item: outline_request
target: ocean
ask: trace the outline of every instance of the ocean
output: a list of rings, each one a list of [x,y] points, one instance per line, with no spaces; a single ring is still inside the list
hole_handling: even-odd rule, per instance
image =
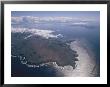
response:
[[[86,50],[88,47],[88,52],[92,54],[90,55],[93,55],[95,59],[95,66],[98,67],[97,70],[98,74],[95,76],[100,76],[100,29],[99,25],[88,27],[89,26],[84,27],[86,26],[75,26],[71,25],[68,23],[40,23],[42,24],[37,24],[32,27],[31,25],[30,29],[32,28],[41,29],[50,30],[54,30],[55,32],[55,34],[59,33],[63,35],[63,39],[62,37],[61,40],[76,40],[76,39],[80,40],[81,43],[81,41],[85,44]],[[45,65],[44,63],[44,66],[34,67],[36,68],[32,67],[29,67],[25,65],[27,64],[22,64],[19,58],[17,58],[11,57],[12,61],[11,59],[11,67],[12,77],[21,77],[19,76],[24,77],[56,77],[69,76],[66,74],[65,76],[64,69],[66,69],[67,72],[69,70],[69,73],[71,73],[70,71],[73,71],[69,65],[69,67],[63,68],[60,66],[59,65],[60,69],[57,67],[59,66],[55,67],[54,67],[50,65]],[[13,27],[18,27],[17,25],[13,25]],[[26,27],[25,25],[21,27]],[[71,77],[71,74],[70,75]],[[27,27],[28,27],[29,25]]]

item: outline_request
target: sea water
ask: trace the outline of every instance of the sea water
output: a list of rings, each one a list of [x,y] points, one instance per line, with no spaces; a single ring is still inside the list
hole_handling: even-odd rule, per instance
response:
[[[59,33],[63,35],[63,40],[67,40],[71,39],[73,40],[78,39],[82,41],[84,41],[85,45],[86,43],[87,45],[90,49],[90,50],[95,57],[96,62],[96,66],[98,66],[98,70],[100,71],[100,27],[98,26],[90,27],[76,26],[70,25],[67,23],[60,23],[62,24],[56,23],[48,23],[50,24],[46,23],[41,24],[43,23],[39,24],[35,26],[34,27],[34,28],[39,29],[45,29],[49,30],[47,29],[54,30],[56,34],[57,32],[59,35]],[[18,59],[20,58],[16,58],[16,59],[12,57],[12,76],[26,76],[26,77],[30,76],[35,77],[35,76],[40,77],[51,77],[62,76],[66,76],[63,73],[63,72],[56,68],[49,65],[45,66],[46,65],[39,67],[34,68],[32,67],[28,67],[24,64],[22,64],[20,60]],[[98,72],[97,76],[100,76],[100,72]],[[32,26],[31,27],[32,29]]]

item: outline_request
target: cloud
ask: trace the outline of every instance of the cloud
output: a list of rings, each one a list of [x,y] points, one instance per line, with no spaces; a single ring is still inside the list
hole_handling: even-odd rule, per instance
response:
[[[70,25],[71,26],[84,27],[88,29],[91,28],[93,28],[100,25],[100,24],[99,20],[98,20],[93,17],[87,18],[89,17],[72,17],[60,16],[50,17],[52,16],[45,17],[31,16],[21,16],[17,17],[11,17],[11,21],[12,27],[16,27],[31,28],[38,28],[39,24],[42,24],[43,27],[43,24],[53,24],[51,23],[55,24],[53,23],[59,23],[59,26],[61,22],[63,26],[63,23],[66,23],[68,27]],[[53,37],[55,36],[50,36]]]
[[[76,22],[71,24],[75,25],[87,25],[89,23],[85,22]]]
[[[47,30],[37,29],[33,29],[19,28],[12,28],[11,31],[13,33],[29,33],[31,34],[27,36],[23,39],[25,39],[29,38],[35,35],[40,36],[46,39],[53,38],[63,37],[63,35],[61,34],[52,34],[55,32],[51,30]]]
[[[47,22],[73,22],[71,23],[76,22],[84,21],[83,22],[89,21],[87,22],[91,21],[94,22],[92,21],[96,21],[96,19],[94,18],[88,18],[82,17],[84,18],[72,17],[59,16],[61,17],[57,16],[59,17],[55,16],[57,17],[42,17],[28,16],[21,16],[17,17],[11,17],[12,22],[11,20],[12,24],[16,24],[14,23],[18,24],[23,23],[34,23]]]

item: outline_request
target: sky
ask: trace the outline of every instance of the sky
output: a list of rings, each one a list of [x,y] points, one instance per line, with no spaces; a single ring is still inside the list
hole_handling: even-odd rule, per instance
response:
[[[93,17],[97,19],[98,18],[100,18],[100,12],[98,11],[12,11],[11,14],[11,16],[14,16],[12,17],[17,16],[34,16],[43,17],[47,17],[51,16],[52,17],[61,16],[74,17]]]

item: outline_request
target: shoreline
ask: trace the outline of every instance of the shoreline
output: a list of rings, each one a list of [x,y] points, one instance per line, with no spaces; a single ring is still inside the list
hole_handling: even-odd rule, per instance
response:
[[[73,74],[73,76],[79,76],[84,77],[82,76],[86,77],[90,77],[94,76],[93,71],[94,67],[96,66],[95,62],[94,58],[95,59],[93,54],[88,47],[88,45],[86,48],[86,44],[82,43],[80,40],[76,40],[76,41],[71,42],[70,47],[71,49],[77,51],[78,55],[78,57],[77,57],[79,61],[76,62],[77,66],[74,70],[73,73],[77,73],[77,75]]]
[[[71,66],[65,66],[64,69],[58,69],[58,70],[63,72],[61,73],[63,73],[65,77],[96,77],[97,69],[94,70],[94,67],[96,67],[96,64],[94,59],[94,55],[90,54],[93,52],[88,52],[89,50],[92,51],[91,50],[87,48],[87,49],[84,47],[84,46],[87,46],[85,45],[83,46],[83,42],[82,44],[81,41],[78,39],[76,39],[76,40],[70,43],[70,48],[73,50],[77,51],[78,57],[77,56],[78,61],[74,61],[76,62],[76,68],[74,69],[73,70]]]
[[[38,67],[46,65],[45,66],[51,65],[57,70],[56,74],[59,76],[60,76],[59,73],[59,72],[63,73],[60,75],[64,75],[64,77],[98,77],[96,76],[97,72],[97,66],[93,57],[95,56],[91,54],[93,53],[92,52],[91,50],[90,48],[89,50],[89,46],[85,47],[86,45],[85,43],[83,46],[83,41],[82,43],[79,39],[75,39],[77,40],[73,41],[69,44],[71,49],[77,52],[78,56],[79,57],[75,57],[79,60],[74,62],[76,62],[76,66],[74,70],[73,67],[69,65],[62,67],[64,66],[57,66],[59,65],[55,62],[49,63],[40,64],[39,66],[32,65],[34,66],[26,64],[24,65],[28,65],[26,66],[36,68]],[[89,51],[90,51],[91,51],[90,53]]]

